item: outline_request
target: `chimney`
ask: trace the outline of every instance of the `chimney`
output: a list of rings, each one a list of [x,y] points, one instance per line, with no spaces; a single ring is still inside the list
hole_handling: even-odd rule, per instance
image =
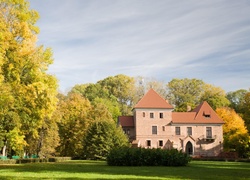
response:
[[[191,106],[187,105],[187,112],[190,112],[191,110]]]

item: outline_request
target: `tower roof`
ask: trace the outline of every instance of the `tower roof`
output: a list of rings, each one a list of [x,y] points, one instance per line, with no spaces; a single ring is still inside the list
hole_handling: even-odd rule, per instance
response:
[[[163,98],[156,92],[152,89],[150,89],[142,98],[134,107],[135,109],[138,108],[147,108],[154,109],[152,108],[159,109],[173,109],[173,106],[171,105]]]

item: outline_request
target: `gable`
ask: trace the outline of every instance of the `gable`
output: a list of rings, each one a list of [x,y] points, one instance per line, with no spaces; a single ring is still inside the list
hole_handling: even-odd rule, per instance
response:
[[[173,109],[173,106],[168,103],[168,102],[152,89],[150,89],[142,98],[134,107],[135,109],[138,108],[149,108],[153,109],[151,108],[160,109]]]
[[[195,119],[197,121],[201,121],[219,123],[224,123],[219,117],[216,113],[206,101],[203,102],[203,103],[193,110],[193,112],[196,112],[197,113]]]
[[[210,106],[207,102],[203,102],[192,111],[190,112],[173,112],[172,115],[172,123],[183,124],[224,124],[224,122],[220,119],[216,113]]]

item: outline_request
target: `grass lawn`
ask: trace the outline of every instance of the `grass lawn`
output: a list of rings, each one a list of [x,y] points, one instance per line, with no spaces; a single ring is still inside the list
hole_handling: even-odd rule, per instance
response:
[[[153,179],[213,179],[211,180],[224,179],[228,180],[231,179],[250,179],[250,163],[236,162],[223,162],[201,161],[192,161],[188,166],[184,167],[123,167],[107,166],[106,162],[98,161],[69,161],[61,163],[42,163],[26,164],[4,165],[0,165],[0,179]]]

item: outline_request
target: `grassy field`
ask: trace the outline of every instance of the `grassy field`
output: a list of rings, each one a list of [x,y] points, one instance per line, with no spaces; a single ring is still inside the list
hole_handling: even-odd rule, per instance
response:
[[[236,162],[223,162],[201,161],[192,161],[188,166],[184,167],[117,167],[107,166],[106,162],[98,161],[69,161],[62,163],[48,163],[26,164],[4,165],[0,165],[0,179],[153,179],[216,179],[227,179],[225,180],[234,179],[250,179],[250,163]]]

